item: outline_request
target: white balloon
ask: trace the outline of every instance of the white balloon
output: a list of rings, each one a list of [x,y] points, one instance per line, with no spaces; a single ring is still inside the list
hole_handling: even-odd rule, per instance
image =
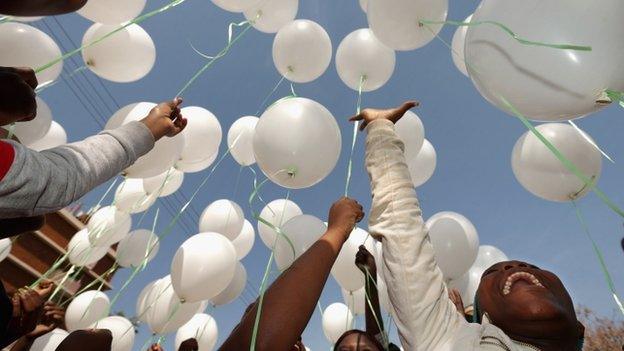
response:
[[[247,283],[247,272],[244,266],[239,262],[237,264],[235,273],[231,281],[225,289],[220,293],[216,296],[210,299],[213,305],[218,306],[228,304],[238,298],[244,289]]]
[[[448,285],[450,289],[456,289],[460,292],[461,296],[463,302],[465,307],[473,306],[475,298],[475,296],[479,286],[482,274],[483,274],[484,270],[479,267],[473,266],[463,275],[459,279],[450,280]]]
[[[357,315],[361,315],[365,314],[365,308],[367,303],[366,299],[365,286],[359,289],[352,292],[348,291],[343,288],[341,288],[342,295],[345,303],[353,314],[357,316]]]
[[[42,31],[34,27],[20,23],[11,22],[0,25],[0,46],[2,49],[2,55],[0,55],[0,66],[13,67],[30,67],[36,69],[53,61],[62,55],[61,50],[52,38]],[[63,65],[62,60],[49,68],[42,71],[36,74],[37,79],[40,86],[55,80],[59,77],[62,71]]]
[[[564,166],[555,156],[532,132],[528,131],[515,144],[512,154],[512,167],[514,174],[521,185],[533,194],[541,198],[552,201],[565,202],[580,198],[587,194],[591,189]],[[589,141],[591,137],[567,124],[559,123],[549,123],[535,127],[548,140],[589,179],[597,182],[601,174],[602,159],[600,151]]]
[[[311,187],[325,178],[334,169],[340,154],[342,140],[340,130],[334,117],[324,106],[312,100],[305,98],[290,98],[276,103],[263,113],[257,126],[254,138],[254,152],[258,165],[265,175],[275,183],[286,188],[297,189]]]
[[[403,117],[395,124],[395,130],[400,139],[404,142],[405,148],[405,154],[406,160],[416,156],[419,152],[424,142],[425,131],[424,126],[420,118],[416,114],[411,111],[407,111]]]
[[[157,198],[156,194],[149,194],[145,191],[142,179],[137,179],[127,178],[117,188],[115,194],[115,206],[121,211],[131,214],[139,213],[144,211],[151,207],[156,202]]]
[[[352,313],[347,306],[341,303],[335,303],[328,306],[323,313],[322,321],[322,325],[325,336],[332,344],[336,342],[342,334],[351,329],[354,317]]]
[[[55,121],[52,121],[49,129],[45,135],[40,139],[33,142],[29,144],[25,144],[27,147],[36,151],[41,151],[54,148],[63,145],[67,144],[67,135],[64,129],[60,124]]]
[[[95,263],[105,256],[108,250],[108,247],[96,247],[91,245],[87,228],[85,228],[76,233],[69,241],[67,250],[68,252],[68,259],[72,265],[81,267],[90,265]]]
[[[218,335],[218,327],[216,321],[212,316],[205,314],[196,314],[191,319],[191,320],[178,329],[175,339],[175,349],[178,350],[182,342],[191,338],[195,338],[198,344],[198,349],[202,351],[212,351],[217,343]]]
[[[151,282],[144,287],[141,291],[137,299],[136,308],[136,316],[140,322],[147,323],[147,318],[150,310],[153,306],[151,297],[155,297],[152,295],[150,295],[154,287],[158,283],[159,279],[158,279]]]
[[[350,88],[359,91],[361,86],[362,92],[367,92],[375,90],[383,86],[390,78],[394,71],[396,59],[394,51],[379,41],[374,35],[371,30],[367,28],[363,28],[352,32],[345,37],[338,47],[336,54],[336,65],[337,71],[342,81]]]
[[[166,334],[174,331],[189,321],[201,306],[201,302],[193,302],[183,301],[176,293],[173,288],[170,276],[166,276],[158,281],[151,290],[149,300],[153,306],[147,311],[147,322],[153,332],[159,334]]]
[[[479,267],[484,271],[488,269],[495,264],[501,262],[510,261],[506,254],[499,249],[493,246],[485,245],[479,246],[479,248],[477,257],[472,267]]]
[[[213,3],[219,7],[227,11],[234,12],[242,12],[258,4],[261,0],[212,0]]]
[[[94,323],[107,316],[110,311],[110,301],[107,295],[100,291],[96,290],[90,290],[82,293],[74,298],[68,306],[65,312],[65,323],[69,332],[81,329],[86,329]]]
[[[194,173],[202,171],[206,169],[213,164],[218,156],[218,152],[214,152],[216,153],[210,157],[203,160],[198,161],[188,162],[181,160],[177,160],[174,167],[179,170],[186,173]]]
[[[366,13],[367,11],[368,4],[368,0],[359,0],[359,4],[361,9],[362,9],[362,11]]]
[[[292,218],[303,214],[303,213],[299,206],[290,200],[284,199],[279,199],[271,202],[264,207],[260,214],[260,218],[270,223],[274,226],[280,228]],[[259,235],[264,244],[271,250],[276,244],[276,239],[278,235],[272,228],[258,220],[258,229]]]
[[[19,122],[15,124],[14,133],[17,138],[19,138],[20,142],[25,145],[31,144],[38,140],[43,138],[46,135],[50,128],[52,123],[52,113],[48,105],[40,98],[36,96],[37,110],[37,115],[33,120],[24,122]]]
[[[183,108],[181,111],[182,116],[187,119],[188,123],[186,128],[182,132],[185,138],[185,145],[181,155],[180,159],[190,162],[194,162],[206,159],[217,152],[222,139],[222,130],[219,122],[213,113],[201,107],[192,106]]]
[[[191,237],[183,243],[177,251],[172,261],[171,268],[172,284],[177,294],[186,301],[193,302],[211,299],[226,288],[235,274],[237,260],[236,251],[229,239],[219,233],[201,233]]]
[[[233,241],[240,233],[243,227],[245,219],[243,211],[240,206],[231,200],[222,199],[214,202],[207,206],[200,216],[199,225],[199,232],[215,232],[223,235]]]
[[[504,111],[511,112],[503,98],[527,118],[542,121],[560,121],[581,117],[600,110],[606,105],[597,102],[606,88],[624,92],[624,68],[621,64],[621,59],[624,55],[624,27],[617,25],[624,15],[624,3],[617,0],[599,0],[590,2],[557,0],[549,1],[532,0],[524,1],[509,1],[487,0],[481,2],[473,17],[473,22],[492,21],[503,23],[521,37],[546,43],[590,46],[592,51],[566,50],[520,44],[501,29],[492,25],[473,26],[468,29],[465,47],[465,58],[469,65],[468,70],[474,84],[484,98]],[[561,8],[565,8],[565,16],[561,16]]]
[[[83,60],[88,68],[101,78],[120,83],[134,82],[146,76],[153,68],[156,58],[156,51],[154,43],[149,34],[137,24],[133,24],[119,31],[95,45],[86,47],[82,50]],[[89,28],[82,39],[82,46],[86,45],[117,29],[119,25],[107,25],[96,23]]]
[[[281,236],[277,236],[277,241],[273,250],[277,267],[282,271],[289,267],[293,262],[305,252],[327,231],[327,227],[323,221],[312,215],[301,215],[290,219],[281,227],[282,233],[289,239],[287,240]]]
[[[97,247],[108,247],[118,242],[128,235],[130,231],[132,223],[131,216],[127,213],[120,211],[114,206],[107,206],[100,209],[93,214],[89,220],[87,226],[89,233],[89,240],[91,244]]]
[[[144,229],[139,229],[131,232],[123,239],[119,243],[116,251],[117,253],[117,261],[120,266],[128,268],[129,267],[137,267],[141,265],[145,262],[150,262],[157,254],[160,246],[159,239],[152,231]]]
[[[7,258],[9,255],[11,251],[12,247],[12,243],[10,238],[0,239],[0,262]]]
[[[121,24],[131,20],[139,16],[143,10],[146,4],[146,0],[89,0],[77,13],[93,22],[105,24]]]
[[[367,16],[369,25],[379,40],[391,48],[397,50],[411,50],[422,47],[428,43],[440,32],[442,25],[436,24],[421,25],[421,20],[440,21],[445,21],[447,16],[448,8],[448,0],[394,0],[390,2],[383,0],[368,0]]]
[[[428,219],[425,225],[429,233],[429,237],[434,249],[436,261],[446,279],[456,279],[462,276],[473,264],[477,256],[479,245],[479,240],[476,228],[467,218],[460,214],[453,212],[439,212]]]
[[[298,11],[299,0],[264,0],[255,5],[243,12],[247,20],[253,23],[253,27],[260,31],[267,33],[277,33],[282,27],[295,19]]]
[[[325,29],[315,22],[301,19],[295,20],[284,26],[278,31],[274,39],[273,46],[273,59],[275,66],[282,76],[293,82],[300,83],[310,82],[321,76],[327,69],[331,61],[332,55],[332,45],[331,40]]]
[[[255,232],[253,226],[249,221],[245,220],[243,227],[240,233],[232,242],[237,254],[237,259],[242,260],[251,250],[254,244],[255,240]]]
[[[143,187],[148,194],[153,194],[159,197],[166,197],[176,192],[181,187],[184,180],[184,173],[173,167],[157,176],[143,179]]]
[[[416,156],[412,156],[407,162],[411,177],[414,187],[419,187],[428,181],[435,171],[437,163],[437,155],[433,146],[426,138],[420,150]]]
[[[104,129],[107,130],[115,129],[123,125],[126,118],[135,108],[142,113],[144,113],[145,118],[149,112],[155,105],[155,104],[147,102],[140,102],[138,103],[133,103],[125,106],[120,109],[111,116],[105,125]]]
[[[248,166],[252,165],[256,162],[253,149],[253,141],[256,125],[259,121],[259,117],[250,116],[246,116],[240,118],[233,123],[228,132],[227,139],[228,146],[231,154],[236,161],[238,163],[243,166]]]
[[[364,275],[355,264],[355,260],[356,254],[359,250],[359,246],[364,245],[369,252],[375,252],[374,238],[368,238],[369,234],[364,230],[359,228],[355,228],[343,246],[332,268],[331,272],[334,277],[341,287],[348,291],[355,291],[363,287],[365,282],[365,278]]]
[[[11,21],[24,22],[33,22],[41,20],[45,16],[23,16],[25,17],[17,16],[11,16]]]
[[[109,316],[95,323],[92,328],[97,329],[107,329],[111,331],[112,337],[111,351],[131,351],[134,344],[134,340],[135,336],[134,327],[128,319],[120,316]]]
[[[35,339],[29,349],[31,351],[55,351],[61,343],[69,334],[67,331],[57,328],[50,332],[43,335]]]
[[[465,61],[464,50],[466,35],[468,30],[468,26],[459,26],[455,32],[452,39],[452,51],[452,58],[455,65],[460,72],[466,76],[469,76],[468,73]],[[469,23],[472,19],[472,14],[463,21]]]

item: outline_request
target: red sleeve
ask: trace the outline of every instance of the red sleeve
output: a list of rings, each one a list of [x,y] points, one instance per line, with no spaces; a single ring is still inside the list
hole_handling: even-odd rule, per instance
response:
[[[14,161],[15,155],[15,151],[12,145],[8,143],[0,141],[0,182],[9,171]]]

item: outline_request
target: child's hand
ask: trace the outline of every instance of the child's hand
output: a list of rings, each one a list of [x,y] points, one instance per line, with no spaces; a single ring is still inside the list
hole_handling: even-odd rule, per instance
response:
[[[35,118],[37,109],[35,97],[36,95],[34,90],[38,84],[37,79],[33,70],[29,68],[0,67],[0,125],[4,125],[19,121],[28,121]]]
[[[148,116],[141,121],[147,126],[152,133],[156,141],[165,136],[172,137],[180,133],[187,126],[187,120],[181,115],[179,105],[184,101],[180,98],[175,98],[173,101],[164,102],[159,104],[151,110]]]
[[[450,289],[449,292],[449,297],[455,306],[457,310],[461,315],[465,315],[465,310],[464,306],[460,292],[456,289]]]
[[[414,107],[418,106],[419,102],[409,101],[397,108],[381,110],[377,109],[366,109],[362,110],[360,114],[350,118],[349,121],[363,121],[360,126],[360,130],[364,130],[368,124],[376,120],[384,119],[389,120],[395,123],[400,119],[401,119],[406,112]]]
[[[368,251],[364,245],[360,245],[358,253],[357,251],[356,256],[355,262],[356,266],[366,275],[367,270],[372,278],[376,280],[377,272],[376,264],[374,256]]]
[[[345,240],[346,240],[357,223],[363,219],[364,215],[362,206],[356,201],[347,197],[343,197],[332,205],[329,213],[328,224],[328,230],[334,230],[345,235]]]

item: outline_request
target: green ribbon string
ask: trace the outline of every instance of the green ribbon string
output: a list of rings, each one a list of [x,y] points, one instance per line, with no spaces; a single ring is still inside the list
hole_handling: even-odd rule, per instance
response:
[[[351,147],[350,154],[347,167],[347,173],[345,185],[345,191],[344,196],[347,197],[349,192],[349,188],[352,176],[353,158],[357,137],[359,126],[359,121],[356,121],[353,126],[353,130]],[[365,75],[361,75],[358,88],[358,92],[356,110],[356,114],[359,115],[361,111],[361,105],[362,93],[363,85],[367,78]]]
[[[567,121],[579,134],[581,136],[597,150],[608,160],[612,163],[615,163],[613,159],[596,144],[589,136],[585,133],[571,120]]]
[[[11,22],[13,19],[13,17],[11,16],[3,16],[1,17],[0,18],[0,24]]]
[[[258,302],[257,312],[255,318],[250,347],[250,351],[255,351],[256,346],[256,342],[259,326],[260,318],[262,310],[264,295],[265,290],[268,279],[270,268],[274,258],[274,253],[272,250],[265,270],[264,275],[261,283],[260,290],[260,294]]]
[[[263,106],[264,106],[271,97],[279,87],[286,78],[287,77],[283,76],[281,78],[270,92],[263,100],[260,105],[257,111],[256,112],[256,116],[259,116]]]
[[[16,125],[16,123],[14,122],[9,125],[8,133],[6,139],[12,140],[11,139],[13,138]]]
[[[94,207],[93,207],[87,212],[87,216],[90,216],[98,210],[100,209],[101,205],[105,199],[112,190],[114,186],[115,186],[119,179],[118,177],[115,177],[105,192]],[[125,183],[125,178],[124,181]]]
[[[384,341],[384,345],[385,350],[389,350],[389,336],[382,326],[379,319],[384,317],[380,316],[378,317],[372,305],[370,297],[368,293],[368,289],[370,288],[369,283],[373,283],[374,287],[378,292],[378,297],[379,295],[378,286],[370,273],[368,267],[365,267],[366,277],[366,281],[365,296],[366,302],[373,315],[375,321],[379,330],[382,332],[382,336]]]
[[[609,89],[605,91],[605,92],[609,98],[612,102],[618,102],[620,106],[624,108],[624,93],[622,92],[611,90]]]
[[[63,255],[58,258],[47,271],[43,274],[34,282],[30,285],[30,288],[34,288],[40,284],[38,283],[40,283],[48,278],[51,273],[55,271],[66,261],[69,256],[70,250]]]
[[[501,29],[508,34],[515,40],[521,44],[525,45],[547,47],[557,49],[581,51],[592,51],[591,46],[586,46],[566,44],[557,44],[534,41],[525,39],[519,36],[509,28],[500,22],[485,20],[487,21],[476,21],[468,22],[448,20],[446,21],[442,21],[420,20],[418,25],[422,26],[427,24],[436,25],[442,25],[447,24],[457,26],[477,26],[486,24],[493,25]]]
[[[52,80],[44,83],[40,85],[35,89],[35,93],[40,93],[48,88],[57,84],[57,83],[61,80],[57,79],[56,80]],[[76,69],[66,76],[62,76],[63,79],[70,79],[74,77],[75,75],[88,69],[88,67],[87,66],[83,66]]]
[[[47,301],[52,301],[56,295],[62,288],[65,283],[69,277],[74,271],[76,269],[76,265],[71,265],[69,269],[56,287],[53,292],[50,296]]]
[[[624,307],[618,295],[613,281],[610,273],[607,267],[604,257],[602,253],[590,232],[587,224],[585,220],[577,203],[573,199],[572,203],[575,209],[576,215],[583,230],[592,245],[593,250],[600,264],[603,274],[613,298],[619,309],[624,316]]]
[[[158,9],[137,17],[106,34],[78,48],[66,53],[46,64],[35,69],[35,73],[39,73],[63,61],[68,58],[77,54],[83,50],[99,43],[133,24],[139,24],[148,19],[156,15],[167,11],[187,0],[173,0],[168,4]]]

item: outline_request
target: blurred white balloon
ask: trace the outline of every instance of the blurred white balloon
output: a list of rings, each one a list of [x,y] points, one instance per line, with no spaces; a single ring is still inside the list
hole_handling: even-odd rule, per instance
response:
[[[139,229],[131,232],[125,238],[120,241],[116,250],[117,254],[117,263],[123,267],[137,267],[152,260],[157,254],[160,247],[159,238],[151,230]]]
[[[264,112],[257,125],[254,137],[254,151],[256,160],[263,173],[275,183],[288,189],[299,189],[313,186],[325,178],[334,168],[340,155],[342,138],[339,127],[331,112],[318,102],[305,98],[290,98],[276,103]]]
[[[292,218],[285,223],[281,228],[283,233],[288,239],[278,235],[276,244],[273,250],[278,269],[282,271],[289,267],[292,263],[306,251],[327,231],[327,227],[323,221],[312,215],[301,215]]]
[[[146,0],[89,0],[77,13],[93,22],[105,24],[121,24],[135,18],[141,14],[146,4]]]
[[[110,36],[95,45],[86,47],[81,51],[85,65],[93,72],[101,78],[120,83],[134,82],[146,76],[153,68],[156,58],[156,51],[154,43],[149,34],[137,24],[132,24]],[[113,31],[118,29],[118,25],[108,25],[96,23],[91,26],[84,35],[82,42],[83,46],[95,41]]]
[[[67,250],[68,252],[68,259],[71,264],[80,267],[90,265],[98,261],[105,256],[108,250],[108,247],[96,247],[91,245],[89,238],[89,233],[87,228],[85,228],[76,233],[69,241]]]
[[[245,219],[243,211],[240,206],[231,200],[222,199],[214,202],[205,208],[200,217],[199,222],[199,232],[215,232],[223,235],[230,240],[234,240],[240,233],[243,227]]]
[[[144,178],[142,181],[146,193],[156,195],[159,197],[165,197],[174,193],[182,186],[184,178],[184,173],[174,167],[173,167],[168,170],[154,177]]]
[[[253,22],[253,27],[262,32],[269,33],[276,33],[285,25],[293,21],[296,17],[298,10],[299,0],[264,0],[244,11],[244,14],[247,20]]]
[[[97,290],[90,290],[82,293],[74,298],[68,306],[65,312],[65,323],[68,331],[70,332],[81,329],[86,329],[94,323],[108,315],[110,311],[110,300],[106,294]]]
[[[133,113],[136,114],[138,112],[145,115],[142,117],[146,117],[149,112],[156,105],[149,102],[140,102],[138,103],[133,103],[125,106],[121,108],[112,115],[109,119],[105,125],[104,129],[107,130],[115,129],[123,125],[126,118],[135,108],[137,112]]]
[[[111,351],[131,351],[134,344],[135,333],[133,324],[126,318],[119,316],[109,316],[95,323],[91,328],[98,329],[107,329],[111,331],[113,337],[111,347]]]
[[[12,243],[10,238],[6,238],[4,239],[0,239],[0,262],[7,258],[11,251],[12,247]]]
[[[24,144],[29,148],[36,151],[41,151],[54,148],[63,145],[67,144],[67,135],[63,127],[58,123],[56,121],[52,121],[49,129],[45,135],[41,138],[29,144]]]
[[[390,78],[394,71],[396,58],[394,50],[390,49],[376,38],[370,29],[364,28],[353,31],[347,35],[340,44],[336,53],[336,65],[337,71],[342,81],[350,88],[359,91],[360,87],[363,92],[367,92],[375,90],[383,86]]]
[[[24,17],[16,16],[11,16],[11,21],[22,22],[33,22],[41,20],[41,19],[45,17],[41,16],[28,16]]]
[[[416,114],[411,111],[407,111],[403,117],[395,124],[395,130],[400,139],[404,142],[405,148],[405,156],[407,160],[417,156],[424,142],[425,131],[424,126],[420,118]]]
[[[216,321],[211,315],[203,314],[195,314],[188,322],[178,329],[175,339],[175,350],[179,350],[181,343],[189,339],[194,338],[198,344],[198,350],[203,351],[212,351],[217,343],[218,337],[218,327]]]
[[[284,26],[278,31],[274,39],[273,46],[273,59],[275,66],[282,76],[293,82],[300,83],[310,82],[321,76],[327,69],[331,61],[332,55],[332,45],[331,40],[325,29],[315,22],[301,19],[295,20]]]
[[[129,234],[132,224],[132,220],[129,214],[121,211],[114,206],[107,206],[101,208],[92,215],[87,225],[89,236],[89,240],[93,246],[100,247],[108,247],[118,242]]]
[[[334,303],[327,307],[322,315],[322,325],[324,333],[330,343],[334,344],[342,334],[351,329],[354,317],[352,313],[346,305],[341,303]]]
[[[182,132],[185,139],[185,145],[179,159],[189,162],[195,162],[203,160],[218,152],[219,146],[222,139],[222,131],[220,123],[214,114],[204,108],[195,106],[185,107],[181,110],[182,116],[187,119],[188,123],[186,128]]]
[[[437,155],[433,146],[426,138],[420,150],[416,156],[412,156],[411,158],[406,160],[407,162],[411,177],[414,187],[419,187],[428,181],[435,171],[437,163]]]
[[[156,194],[148,194],[144,188],[143,181],[144,180],[128,178],[118,185],[115,193],[114,202],[115,206],[121,211],[131,214],[139,213],[144,211],[151,207],[156,202],[157,198]]]
[[[240,233],[232,242],[237,254],[237,258],[240,262],[251,250],[254,244],[255,240],[255,232],[253,226],[249,221],[245,220],[243,227]]]
[[[136,315],[139,321],[143,323],[147,323],[148,312],[153,306],[151,297],[154,295],[150,295],[152,290],[156,285],[160,279],[158,279],[151,282],[144,287],[141,291],[137,299],[136,308]]]
[[[256,162],[255,159],[253,147],[253,141],[256,125],[259,121],[259,117],[250,116],[246,116],[240,118],[233,123],[228,132],[227,141],[232,157],[236,160],[236,162],[243,166],[248,166],[252,165]]]
[[[234,12],[242,12],[249,9],[258,4],[261,0],[212,0],[213,3],[219,7],[227,11]]]
[[[2,55],[0,55],[0,66],[11,67],[29,67],[36,69],[53,61],[62,55],[61,50],[52,38],[42,31],[29,25],[13,22],[3,23],[0,27],[0,46],[2,49]],[[61,61],[48,68],[36,74],[37,79],[40,86],[55,80],[60,76],[63,66],[63,62]]]
[[[473,264],[477,256],[479,245],[479,239],[476,228],[467,218],[460,214],[453,212],[439,212],[428,219],[425,225],[429,233],[429,237],[434,249],[436,261],[446,279],[456,279],[462,276]]]
[[[183,301],[176,293],[173,288],[170,276],[166,276],[158,281],[152,288],[150,294],[147,300],[151,302],[152,306],[147,313],[147,322],[152,332],[159,334],[165,334],[173,332],[190,320],[195,314],[201,306],[201,301],[197,302],[193,302]]]
[[[475,298],[480,282],[483,270],[478,267],[473,266],[464,274],[459,278],[450,280],[448,285],[449,289],[456,289],[460,292],[463,304],[466,308],[472,306],[473,306]]]
[[[230,282],[227,287],[216,296],[210,299],[213,305],[218,306],[228,304],[238,298],[244,289],[247,283],[247,272],[244,266],[238,261],[236,268],[235,274]]]
[[[533,194],[541,198],[552,201],[565,202],[580,198],[587,194],[591,189],[563,165],[551,151],[532,132],[528,131],[516,142],[512,152],[512,168],[516,178],[524,188]],[[600,151],[590,142],[591,138],[586,133],[582,132],[567,124],[559,123],[548,123],[537,126],[536,129],[548,140],[570,161],[577,167],[580,172],[593,182],[597,182],[601,174],[602,158]]]
[[[15,123],[14,134],[19,139],[22,144],[26,145],[31,144],[43,138],[49,132],[52,122],[52,113],[48,105],[40,98],[36,96],[37,110],[37,116],[31,121]]]
[[[453,36],[451,44],[452,48],[451,52],[453,61],[458,70],[463,74],[468,77],[468,73],[465,60],[464,51],[465,42],[466,36],[468,30],[468,26],[459,26],[456,30]],[[472,14],[463,21],[469,23],[472,19]]]
[[[362,11],[366,13],[367,12],[368,0],[359,0],[359,4],[361,9],[362,9]]]
[[[298,205],[290,200],[280,199],[271,202],[264,207],[260,214],[260,217],[274,226],[280,228],[284,224],[290,220],[290,219],[303,214],[302,210],[300,209]],[[276,244],[277,233],[270,227],[258,220],[258,229],[259,235],[264,244],[271,250]]]
[[[31,351],[55,351],[60,344],[69,334],[68,332],[62,329],[56,328],[50,332],[43,335],[35,339],[32,344],[28,350]]]
[[[472,267],[477,267],[482,269],[484,271],[491,267],[492,265],[509,260],[506,254],[499,249],[493,246],[487,245],[483,245],[479,247],[477,257]]]
[[[186,173],[193,173],[200,172],[206,169],[214,163],[218,156],[218,152],[215,152],[215,154],[203,160],[198,161],[188,162],[184,160],[177,160],[174,167],[179,170]]]
[[[343,246],[332,268],[331,272],[333,276],[342,288],[348,291],[355,291],[363,287],[365,282],[365,276],[355,264],[355,260],[356,254],[359,250],[359,246],[364,245],[368,251],[372,253],[375,252],[374,238],[366,238],[370,235],[366,231],[360,228],[355,228]]]

